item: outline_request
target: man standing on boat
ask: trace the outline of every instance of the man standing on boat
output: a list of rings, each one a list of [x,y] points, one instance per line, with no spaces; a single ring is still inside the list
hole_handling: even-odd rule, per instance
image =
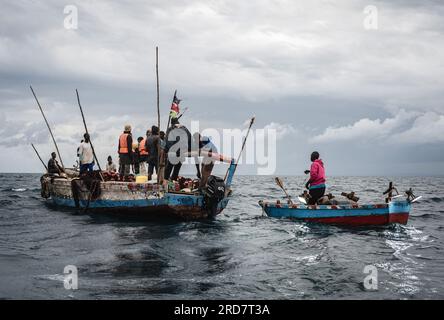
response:
[[[124,132],[120,135],[119,140],[118,148],[119,160],[119,173],[121,177],[125,177],[129,175],[132,162],[132,149],[133,141],[131,131],[132,129],[130,125],[125,125]]]
[[[146,176],[147,174],[147,170],[148,156],[149,154],[147,146],[147,140],[148,138],[151,134],[150,130],[147,130],[146,135],[139,143],[139,167],[139,171],[141,175]]]
[[[89,172],[93,172],[94,162],[94,158],[90,141],[90,137],[89,134],[85,133],[84,136],[84,140],[79,147],[78,152],[80,163],[80,174],[82,174],[88,171]]]
[[[306,184],[306,188],[309,189],[310,198],[308,204],[312,205],[316,204],[319,199],[324,196],[326,187],[325,182],[326,182],[324,165],[321,159],[319,159],[319,154],[316,150],[311,154],[311,158],[312,164],[310,170],[305,171],[306,174],[310,173],[310,178]]]
[[[61,167],[56,159],[57,156],[55,152],[52,152],[51,154],[51,158],[48,162],[48,173],[51,174],[59,174],[59,175],[64,172],[62,167]]]
[[[158,174],[159,150],[159,144],[161,143],[159,135],[159,129],[158,127],[153,125],[150,132],[147,132],[146,149],[147,149],[148,175],[148,180],[151,180],[154,172],[154,168],[156,170],[156,174]]]
[[[168,155],[167,163],[165,171],[165,179],[177,180],[182,165],[183,159],[183,155],[187,152],[191,152],[192,140],[192,136],[189,130],[185,126],[180,124],[178,118],[172,118],[171,123],[171,127],[167,129],[166,138],[166,151]],[[177,152],[172,151],[170,154],[171,147]]]

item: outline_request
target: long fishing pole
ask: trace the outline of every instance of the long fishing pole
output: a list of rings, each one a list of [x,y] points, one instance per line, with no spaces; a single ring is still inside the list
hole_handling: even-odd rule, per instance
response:
[[[31,85],[30,88],[33,94],[36,101],[41,112],[45,122],[47,126],[51,136],[57,152],[59,159],[63,169],[64,172],[65,170],[65,169],[60,153],[55,139],[51,129],[44,113],[42,108],[40,104],[32,87]]]
[[[89,137],[89,143],[90,143],[94,158],[97,163],[98,167],[100,171],[100,175],[102,179],[102,181],[104,180],[101,174],[102,169],[101,168],[99,161],[97,157],[91,140],[91,136],[89,134],[86,122],[83,111],[80,101],[78,90],[76,88],[76,91],[77,99],[81,114],[83,121],[83,125],[84,123],[85,130]]]
[[[237,166],[243,151],[246,144],[247,139],[250,132],[252,126],[255,120],[255,117],[252,117],[250,121],[250,123],[245,137],[244,138],[241,150],[240,151],[237,159],[235,164],[236,166],[235,171],[237,167]],[[224,182],[227,178],[229,171],[229,167],[225,175],[224,180]],[[234,172],[233,173],[234,175]]]
[[[157,94],[157,104],[158,124],[158,128],[160,134],[160,101],[159,80],[158,59],[158,48],[156,45],[156,74]],[[163,180],[162,178],[161,180],[161,176],[164,173],[160,174],[161,160],[161,154],[160,141],[158,141],[157,149],[158,151],[158,160],[157,164],[158,164],[156,171],[157,175],[157,181],[158,187]]]
[[[34,145],[31,142],[31,145],[35,152],[37,156],[38,157],[45,168],[48,173],[48,168],[42,159],[40,155]]]

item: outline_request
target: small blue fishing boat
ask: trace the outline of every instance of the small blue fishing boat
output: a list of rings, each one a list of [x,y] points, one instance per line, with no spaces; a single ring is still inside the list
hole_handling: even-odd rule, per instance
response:
[[[388,203],[380,204],[368,204],[360,205],[356,204],[338,205],[316,205],[294,204],[282,204],[279,200],[275,202],[259,201],[259,204],[267,216],[275,218],[290,218],[312,222],[332,224],[356,226],[371,225],[384,225],[394,223],[407,224],[411,208],[411,202],[407,200],[402,200],[394,199]]]
[[[320,204],[309,205],[307,201],[310,197],[306,190],[298,199],[300,203],[295,205],[279,177],[275,177],[276,184],[285,192],[287,199],[287,203],[283,203],[279,200],[275,201],[259,201],[259,204],[267,216],[275,218],[291,218],[311,222],[331,224],[355,226],[376,225],[385,225],[394,223],[407,224],[411,208],[411,204],[419,200],[421,197],[415,197],[411,188],[405,192],[406,196],[400,195],[391,181],[389,187],[383,194],[387,196],[385,203],[377,204],[357,204],[358,199],[353,192],[349,194],[345,193],[340,194],[348,199],[344,201],[338,201],[334,200],[335,197],[331,194],[326,195],[317,201]],[[395,191],[397,195],[393,195]]]

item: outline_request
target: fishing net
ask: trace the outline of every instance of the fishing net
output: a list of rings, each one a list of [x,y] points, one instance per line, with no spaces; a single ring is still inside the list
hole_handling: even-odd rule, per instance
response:
[[[91,172],[87,172],[82,174],[79,179],[72,179],[71,184],[72,193],[75,204],[77,208],[80,206],[79,202],[80,196],[83,192],[87,194],[87,203],[86,208],[88,208],[91,200],[95,200],[99,198],[101,194],[101,180],[100,171],[95,171]]]

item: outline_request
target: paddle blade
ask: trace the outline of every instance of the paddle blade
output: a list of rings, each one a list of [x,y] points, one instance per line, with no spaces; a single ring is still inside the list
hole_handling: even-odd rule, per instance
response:
[[[301,203],[306,204],[307,204],[307,202],[305,198],[300,196],[299,195],[298,199]]]
[[[415,198],[410,202],[412,203],[416,202],[422,198],[422,196],[419,196]]]
[[[278,186],[282,188],[283,188],[283,184],[282,180],[278,177],[275,177],[275,181]]]

